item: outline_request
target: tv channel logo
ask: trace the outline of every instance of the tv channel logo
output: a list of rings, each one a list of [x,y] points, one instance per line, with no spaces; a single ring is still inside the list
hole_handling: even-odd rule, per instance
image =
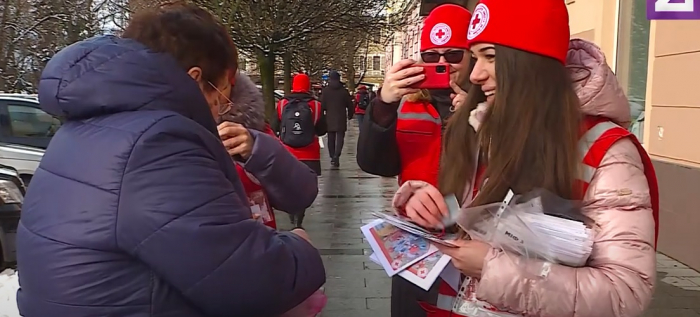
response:
[[[700,0],[647,0],[647,18],[650,20],[695,20],[700,19]]]

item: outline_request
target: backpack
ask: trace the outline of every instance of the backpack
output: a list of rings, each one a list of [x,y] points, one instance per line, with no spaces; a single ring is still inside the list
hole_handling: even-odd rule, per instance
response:
[[[368,93],[364,93],[359,95],[358,108],[362,110],[366,110],[368,107],[370,103],[370,97]]]
[[[284,144],[294,148],[301,148],[309,145],[317,140],[315,130],[314,115],[309,104],[310,99],[293,99],[289,100],[282,110],[281,117],[279,124],[280,134],[280,139]]]

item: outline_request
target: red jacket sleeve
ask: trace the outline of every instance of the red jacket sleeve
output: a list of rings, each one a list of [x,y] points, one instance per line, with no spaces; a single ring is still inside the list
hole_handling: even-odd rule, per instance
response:
[[[286,103],[286,101],[285,99],[281,99],[277,104],[276,108],[278,120],[281,120],[282,109]]]

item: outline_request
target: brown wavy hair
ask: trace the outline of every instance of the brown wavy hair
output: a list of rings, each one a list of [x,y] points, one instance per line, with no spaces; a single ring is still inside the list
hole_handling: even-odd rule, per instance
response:
[[[525,193],[537,188],[543,188],[565,199],[580,199],[581,192],[576,186],[580,159],[577,145],[582,117],[579,100],[573,88],[569,72],[560,62],[550,58],[503,46],[496,45],[495,71],[497,79],[495,104],[488,110],[477,134],[468,122],[470,113],[485,97],[480,85],[471,85],[467,104],[456,112],[445,131],[439,178],[439,187],[442,192],[463,197],[466,181],[473,178],[477,148],[480,154],[479,160],[486,168],[484,177],[489,179],[482,186],[472,205],[481,205],[501,201],[510,188],[517,194]]]
[[[202,69],[202,79],[211,83],[215,83],[230,72],[235,73],[238,68],[238,52],[227,30],[219,20],[208,11],[196,5],[182,1],[173,1],[161,4],[155,7],[146,9],[135,14],[130,20],[122,36],[139,42],[156,52],[168,53],[175,58],[181,67],[186,71],[191,68],[197,66]],[[214,89],[207,85],[204,85],[204,89]]]

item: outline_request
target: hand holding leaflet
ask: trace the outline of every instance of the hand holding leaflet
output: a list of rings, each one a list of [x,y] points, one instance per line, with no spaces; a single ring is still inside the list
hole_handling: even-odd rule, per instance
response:
[[[360,228],[372,249],[377,256],[378,260],[389,276],[395,275],[411,266],[417,262],[437,252],[437,248],[426,239],[403,230],[381,219],[377,219],[371,223]]]
[[[429,290],[441,273],[450,262],[450,257],[439,252],[436,252],[417,262],[399,273],[398,275],[427,291]],[[382,265],[381,264],[376,253],[374,253],[370,256],[370,260],[376,264]]]
[[[455,247],[455,245],[450,242],[440,238],[436,236],[432,233],[421,227],[411,222],[407,219],[399,216],[394,216],[384,213],[378,213],[374,212],[373,215],[391,224],[400,229],[412,234],[423,238],[435,243],[450,247]]]

